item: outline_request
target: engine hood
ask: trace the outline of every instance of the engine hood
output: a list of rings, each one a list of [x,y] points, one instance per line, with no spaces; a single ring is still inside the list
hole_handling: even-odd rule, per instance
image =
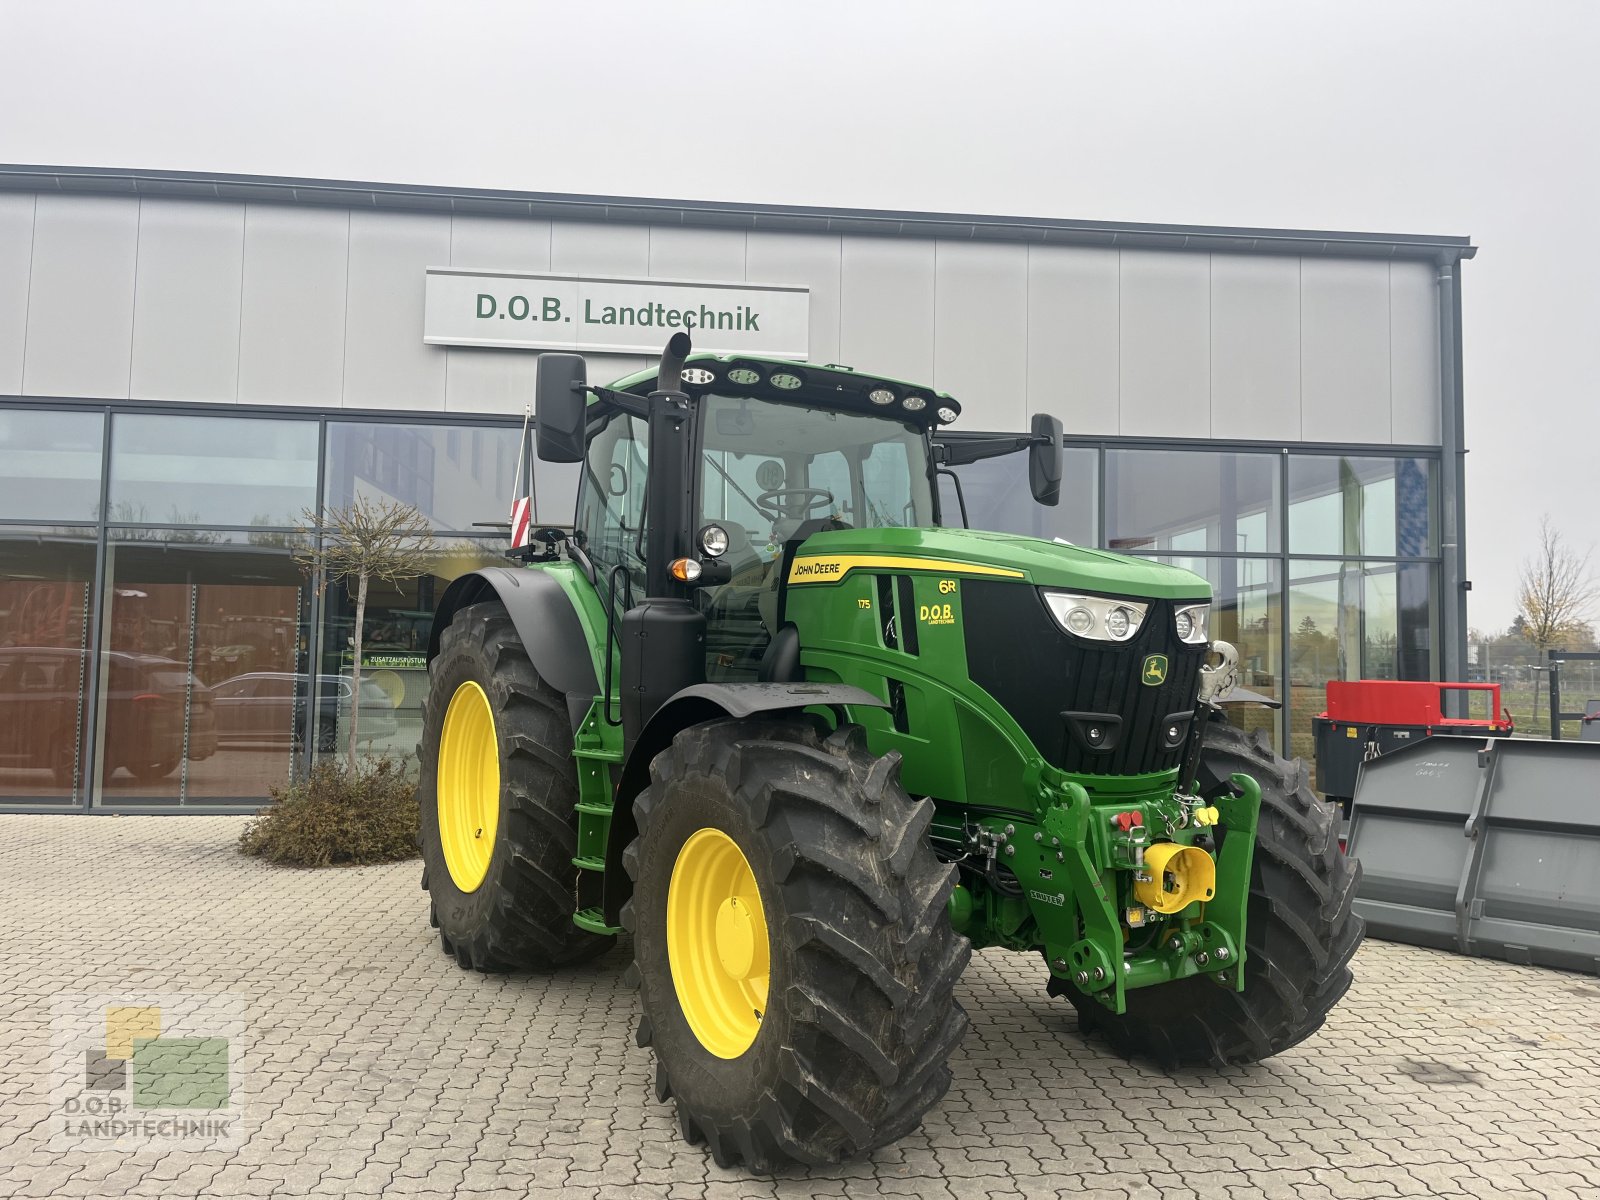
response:
[[[835,582],[853,570],[938,570],[949,574],[1001,579],[1011,578],[1039,586],[1134,598],[1207,601],[1212,593],[1207,581],[1192,572],[1144,559],[1013,534],[950,528],[869,528],[820,532],[807,539],[799,549],[788,577],[790,584]]]

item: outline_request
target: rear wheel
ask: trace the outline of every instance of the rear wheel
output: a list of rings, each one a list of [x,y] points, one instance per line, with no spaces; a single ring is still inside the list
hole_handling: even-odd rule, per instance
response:
[[[170,775],[178,766],[180,759],[179,754],[174,752],[147,761],[131,762],[124,764],[139,783],[148,785],[156,783]]]
[[[1264,733],[1249,734],[1224,722],[1212,722],[1205,733],[1203,774],[1219,783],[1240,772],[1259,782],[1262,795],[1246,922],[1245,990],[1241,993],[1200,976],[1127,992],[1126,1013],[1116,1016],[1063,980],[1051,979],[1051,991],[1071,998],[1085,1031],[1102,1033],[1119,1054],[1151,1058],[1164,1066],[1240,1064],[1258,1061],[1294,1046],[1315,1033],[1352,981],[1349,963],[1362,938],[1365,923],[1351,911],[1360,868],[1338,847],[1338,813],[1309,790],[1304,763],[1278,757]]]
[[[676,1101],[680,1131],[689,1142],[706,1141],[720,1166],[740,1162],[759,1172],[794,1163],[825,1164],[859,1156],[909,1133],[949,1086],[948,1061],[968,1023],[952,992],[971,952],[945,916],[953,869],[937,860],[924,836],[934,811],[930,800],[912,801],[898,782],[899,756],[873,757],[858,726],[823,737],[808,720],[729,720],[689,728],[651,764],[652,782],[634,804],[640,834],[623,857],[635,888],[621,919],[632,934],[643,1012],[637,1040],[656,1052],[658,1099]]]
[[[424,888],[430,892],[433,923],[440,929],[441,945],[461,966],[486,971],[555,967],[589,958],[608,949],[613,940],[578,929],[572,920],[576,907],[576,768],[571,756],[573,740],[565,699],[539,677],[502,605],[489,601],[459,610],[441,638],[440,651],[430,668],[430,691],[425,707],[418,793]]]

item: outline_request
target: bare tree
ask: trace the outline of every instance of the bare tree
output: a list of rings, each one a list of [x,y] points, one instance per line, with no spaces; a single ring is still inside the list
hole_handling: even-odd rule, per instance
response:
[[[308,508],[303,514],[305,525],[296,530],[307,542],[294,551],[294,560],[314,581],[320,595],[329,583],[344,582],[355,601],[348,764],[352,771],[356,769],[363,629],[369,585],[373,579],[394,584],[426,574],[435,545],[426,517],[413,506],[390,500],[374,501],[358,496],[350,506],[319,513]]]
[[[1600,594],[1600,588],[1591,572],[1592,550],[1579,553],[1564,543],[1560,533],[1552,525],[1546,513],[1541,519],[1539,537],[1534,555],[1524,561],[1519,583],[1518,614],[1522,623],[1522,633],[1540,655],[1548,661],[1548,650],[1563,645],[1576,635],[1587,631],[1587,616]],[[1538,709],[1540,676],[1535,670],[1534,709]]]

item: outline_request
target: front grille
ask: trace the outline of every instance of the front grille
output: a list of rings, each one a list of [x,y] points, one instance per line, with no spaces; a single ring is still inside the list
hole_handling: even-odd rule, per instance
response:
[[[1179,768],[1183,755],[1182,737],[1173,745],[1167,735],[1170,725],[1193,711],[1205,646],[1182,644],[1173,632],[1173,603],[1153,600],[1140,631],[1130,642],[1119,644],[1086,641],[1069,636],[1053,619],[1038,589],[1028,584],[968,579],[962,583],[962,604],[969,675],[1012,715],[1049,764],[1073,773],[1107,775],[1148,773]],[[1071,713],[1107,714],[1120,719],[1113,748],[1096,750],[1069,729]],[[1141,680],[1142,667],[1149,654],[1166,654],[1169,666],[1165,683],[1147,687]]]

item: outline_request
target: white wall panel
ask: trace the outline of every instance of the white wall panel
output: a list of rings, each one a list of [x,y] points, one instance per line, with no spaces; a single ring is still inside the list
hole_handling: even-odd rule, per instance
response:
[[[532,404],[534,375],[537,355],[529,352],[446,346],[445,409],[451,412],[520,414],[525,404]],[[539,273],[550,271],[552,222],[463,215],[454,215],[451,224],[450,266],[468,269],[509,270]]]
[[[1029,273],[1026,408],[1028,413],[1045,412],[1059,417],[1070,435],[1116,434],[1119,426],[1120,388],[1120,252],[1108,249],[1034,246],[1029,248]]]
[[[551,258],[551,222],[465,215],[454,215],[451,219],[451,238],[448,265],[465,269],[509,270],[540,273],[549,271]]]
[[[1437,444],[1441,436],[1441,410],[1437,268],[1431,264],[1415,262],[1394,262],[1390,264],[1392,435],[1395,442],[1410,444]]]
[[[1119,432],[1125,435],[1203,438],[1210,434],[1210,404],[1209,255],[1177,252],[1124,252],[1121,257],[1121,407]]]
[[[140,201],[134,198],[41,195],[37,196],[23,391],[34,394],[126,399],[128,391]]]
[[[648,274],[649,262],[650,229],[643,225],[631,225],[557,222],[553,227],[551,249],[551,271],[561,273],[638,278]]]
[[[343,387],[347,274],[350,213],[342,210],[251,204],[246,208],[238,398],[241,403],[340,406]]]
[[[450,347],[447,359],[445,409],[450,412],[523,414],[525,406],[533,405],[536,366],[538,354],[526,351],[459,347]]]
[[[840,361],[866,372],[920,382],[931,380],[934,370],[935,251],[933,241],[864,237],[845,237],[842,244]]]
[[[237,397],[241,291],[244,247],[244,205],[146,200],[141,210],[130,393],[136,399],[232,402]]]
[[[1302,436],[1309,441],[1388,442],[1391,438],[1389,263],[1363,260],[1306,258],[1302,266]]]
[[[659,363],[659,357],[606,354],[585,355],[589,383],[604,386],[608,386],[625,377],[647,369],[654,371]]]
[[[840,350],[840,314],[842,246],[840,237],[782,233],[749,234],[746,255],[746,277],[751,283],[784,284],[808,287],[810,295],[808,358],[818,362],[845,361]]]
[[[649,256],[649,274],[655,278],[733,282],[746,279],[746,233],[738,230],[667,227],[650,227]]]
[[[28,314],[28,298],[32,256],[35,196],[23,193],[0,193],[0,394],[21,392]]]
[[[958,429],[1017,431],[1026,426],[1028,317],[1028,247],[1021,245],[940,241],[936,243],[934,386],[956,397],[963,409]]]
[[[423,343],[425,267],[447,262],[450,254],[450,218],[426,214],[398,214],[356,211],[351,214],[343,399],[344,407],[438,410],[445,406],[446,360],[444,348]]]
[[[1211,436],[1220,438],[1296,440],[1300,435],[1300,262],[1299,258],[1215,255],[1211,256]]]

